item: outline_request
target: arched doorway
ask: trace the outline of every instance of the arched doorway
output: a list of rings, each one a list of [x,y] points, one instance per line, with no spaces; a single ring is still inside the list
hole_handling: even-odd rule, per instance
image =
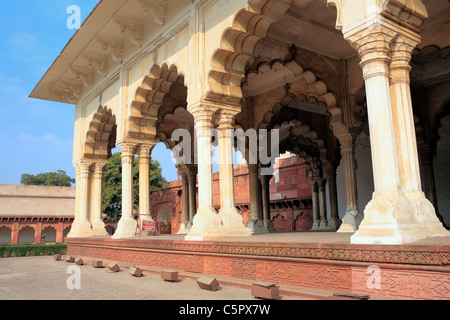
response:
[[[21,243],[34,243],[35,241],[35,230],[34,228],[30,226],[26,226],[26,227],[21,228],[19,232],[19,237],[18,242]]]
[[[159,223],[160,231],[159,229],[160,234],[171,234],[172,210],[171,212],[170,208],[167,205],[163,205],[159,210],[157,214]]]
[[[11,229],[6,226],[2,226],[1,228],[0,226],[0,244],[10,244],[11,242]]]
[[[56,230],[54,227],[48,226],[49,227],[45,227],[42,231],[42,235],[46,234],[45,235],[45,242],[56,242]]]

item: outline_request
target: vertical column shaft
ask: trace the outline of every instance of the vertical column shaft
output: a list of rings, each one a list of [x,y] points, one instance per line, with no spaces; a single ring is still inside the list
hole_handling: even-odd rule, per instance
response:
[[[105,228],[102,216],[103,212],[102,208],[103,192],[103,182],[104,170],[107,163],[96,163],[94,167],[93,180],[92,179],[93,186],[92,184],[93,191],[92,196],[94,197],[93,201],[93,205],[91,214],[92,234],[95,235],[106,235],[108,234]]]
[[[187,173],[188,177],[189,191],[189,218],[188,228],[189,230],[192,226],[194,217],[196,213],[197,207],[197,182],[197,169],[192,167],[191,167]]]
[[[77,181],[76,188],[76,193],[75,218],[71,226],[71,230],[67,237],[82,237],[91,236],[92,232],[91,228],[91,224],[89,221],[89,191],[90,193],[89,185],[90,175],[91,173],[90,168],[92,163],[81,161],[75,164]]]
[[[181,176],[182,194],[182,219],[179,231],[178,230],[177,234],[187,234],[188,230],[189,216],[189,188],[188,175],[186,171],[188,169],[183,169],[185,170],[179,171],[180,178]]]
[[[263,233],[267,233],[268,231],[260,217],[262,216],[261,198],[261,193],[260,182],[258,176],[258,171],[259,169],[257,164],[248,164],[249,176],[249,183],[250,205],[250,218],[247,224],[247,228],[251,229],[253,234]]]
[[[318,184],[317,179],[310,179],[312,190],[312,197],[313,217],[313,222],[312,229],[310,230],[315,230],[319,229],[320,223],[320,219],[319,214],[320,216],[319,205]]]
[[[117,239],[130,238],[136,236],[137,226],[137,222],[134,218],[133,211],[133,171],[134,151],[135,147],[133,144],[121,143],[119,145],[122,151],[122,215],[115,233],[112,238]]]
[[[153,221],[151,214],[151,194],[150,181],[151,159],[151,151],[154,145],[141,145],[139,149],[139,210],[141,222],[143,219],[147,221]]]
[[[403,36],[399,36],[393,49],[392,60],[390,67],[390,90],[392,102],[396,141],[400,182],[400,189],[407,192],[414,191],[422,191],[421,187],[419,163],[415,130],[414,116],[413,114],[410,87],[410,79],[409,75],[411,68],[410,63],[412,51],[416,47],[418,43]]]
[[[194,218],[193,225],[185,239],[190,240],[206,240],[225,237],[227,236],[225,228],[222,224],[220,217],[215,211],[213,204],[213,185],[212,162],[212,116],[216,110],[203,105],[199,105],[190,112],[194,115],[195,125],[195,129],[197,141],[198,163],[199,208]]]
[[[243,223],[243,219],[237,210],[235,205],[234,178],[233,153],[234,140],[233,113],[229,113],[222,111],[220,119],[220,123],[218,129],[219,166],[220,203],[222,204],[219,212],[226,230],[229,237],[246,236],[250,235],[251,230],[246,228]]]
[[[341,148],[342,161],[344,166],[345,189],[346,197],[346,211],[339,229],[338,232],[347,232],[352,233],[357,230],[362,219],[359,209],[357,187],[356,166],[354,137],[349,133],[339,137]]]
[[[319,213],[321,224],[321,228],[323,228],[325,227],[327,222],[326,203],[325,186],[326,180],[323,179],[319,184]]]
[[[339,218],[338,213],[337,193],[336,178],[336,170],[333,165],[329,165],[324,168],[326,173],[326,178],[328,185],[329,194],[330,210],[330,216],[327,222],[327,230],[338,230],[338,229],[342,222]]]
[[[272,176],[270,175],[265,175],[261,174],[259,177],[261,185],[262,195],[262,207],[263,219],[264,225],[268,231],[276,231],[276,230],[271,220],[270,213],[270,180]]]

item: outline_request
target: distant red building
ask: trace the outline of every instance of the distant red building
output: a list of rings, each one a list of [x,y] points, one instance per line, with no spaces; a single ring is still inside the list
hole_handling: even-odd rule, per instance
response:
[[[311,185],[307,176],[306,167],[298,157],[293,156],[279,159],[275,167],[274,174],[270,181],[270,188],[271,212],[270,217],[277,231],[311,230],[313,220],[312,215],[312,190]],[[169,182],[165,190],[152,193],[152,213],[157,214],[160,226],[160,233],[164,234],[177,233],[180,228],[182,221],[182,193],[181,178],[175,181]],[[250,216],[250,202],[248,166],[242,165],[236,165],[234,172],[235,194],[235,200],[237,209],[241,214],[246,225]],[[213,178],[214,206],[218,212],[220,206],[219,174],[215,173]]]

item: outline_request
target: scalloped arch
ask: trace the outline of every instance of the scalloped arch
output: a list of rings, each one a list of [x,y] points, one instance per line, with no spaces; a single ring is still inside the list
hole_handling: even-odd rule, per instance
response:
[[[291,139],[294,137],[298,138],[302,137],[300,142],[304,142],[304,151],[311,156],[317,160],[321,160],[325,159],[327,155],[327,151],[326,146],[324,142],[319,136],[315,130],[313,130],[307,125],[296,119],[289,121],[283,121],[282,123],[274,125],[273,128],[280,130],[280,145],[287,139]]]
[[[157,136],[157,129],[163,117],[161,116],[182,105],[185,109],[187,105],[187,88],[184,83],[184,75],[179,73],[177,67],[173,65],[170,67],[165,63],[160,66],[156,64],[152,67],[148,75],[144,77],[141,86],[136,90],[135,97],[130,106],[130,112],[128,118],[127,137],[137,139],[146,139],[155,140]]]
[[[221,44],[221,48],[214,52],[211,62],[211,70],[208,76],[209,90],[205,97],[212,100],[219,100],[239,104],[243,97],[241,85],[245,77],[245,68],[247,64],[253,57],[256,46],[262,39],[266,38],[270,26],[286,12],[291,4],[290,0],[258,0],[249,2],[247,10],[244,9],[236,13],[231,28],[227,29],[222,36]]]
[[[117,131],[116,118],[112,113],[111,109],[110,109],[105,106],[100,106],[94,115],[92,121],[90,122],[89,129],[86,136],[86,140],[84,147],[83,157],[90,159],[99,159],[106,160],[111,157],[111,149],[115,148]]]

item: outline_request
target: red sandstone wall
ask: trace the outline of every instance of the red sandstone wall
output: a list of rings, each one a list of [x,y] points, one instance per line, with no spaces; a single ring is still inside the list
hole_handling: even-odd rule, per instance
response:
[[[296,157],[292,157],[279,160],[275,167],[275,172],[270,182],[270,193],[271,201],[281,200],[304,199],[310,199],[312,195],[311,185],[307,177],[306,165],[302,164],[300,159]],[[182,204],[181,183],[180,179],[169,183],[166,190],[152,193],[152,213],[156,214],[161,211],[164,206],[168,207],[171,211],[171,224],[161,224],[161,233],[177,233],[180,227],[182,220]],[[278,231],[306,230],[311,229],[312,221],[312,208],[302,208],[286,209],[275,207],[272,213],[272,218]],[[235,189],[235,201],[246,225],[250,216],[249,207],[249,179],[247,167],[236,167],[234,181]],[[220,196],[219,173],[213,174],[213,186],[214,206],[218,209],[220,206]]]

